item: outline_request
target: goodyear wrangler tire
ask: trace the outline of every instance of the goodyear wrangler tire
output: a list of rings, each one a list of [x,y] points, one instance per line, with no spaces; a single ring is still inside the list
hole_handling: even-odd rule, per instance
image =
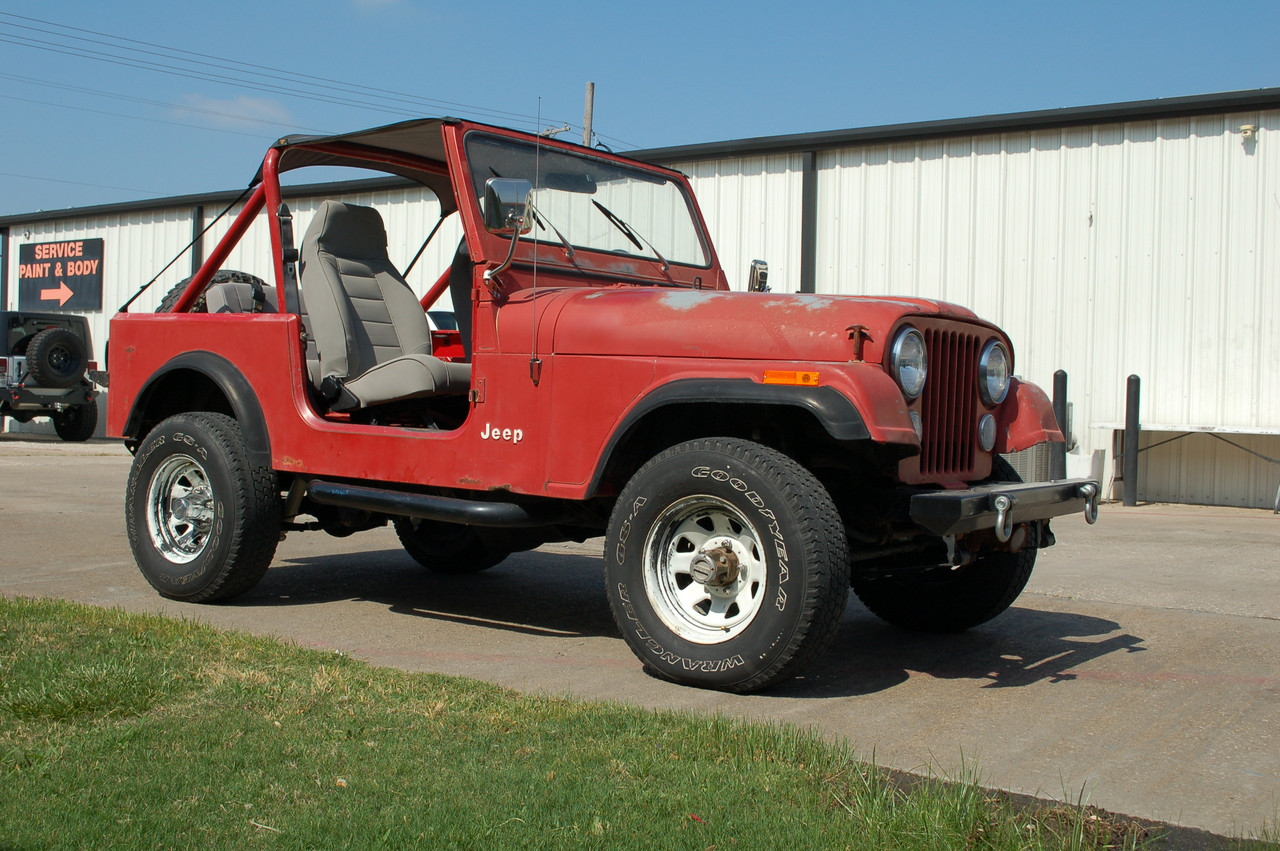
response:
[[[164,597],[191,602],[211,602],[229,599],[252,588],[266,572],[277,546],[281,523],[281,505],[274,471],[250,463],[237,421],[225,415],[205,412],[180,414],[161,422],[142,442],[134,458],[126,489],[126,528],[137,565],[150,584]]]
[[[831,497],[813,475],[784,454],[746,440],[711,438],[682,443],[655,456],[633,476],[616,503],[609,525],[605,549],[605,579],[612,612],[626,642],[649,670],[665,679],[696,686],[739,692],[755,691],[798,674],[827,648],[842,615],[848,594],[849,570],[844,528]]]
[[[862,576],[855,574],[852,581],[855,594],[872,612],[890,624],[915,631],[942,633],[960,632],[989,621],[1005,611],[1026,586],[1035,564],[1037,551],[1032,545],[1017,553],[989,551],[980,555],[968,565],[954,569],[946,565],[894,575]],[[989,482],[1022,482],[1021,478],[1006,459],[996,456]]]

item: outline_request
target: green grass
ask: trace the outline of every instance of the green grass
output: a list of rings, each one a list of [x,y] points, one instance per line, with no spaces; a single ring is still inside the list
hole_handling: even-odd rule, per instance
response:
[[[376,668],[352,659],[178,621],[50,601],[0,599],[0,848],[205,847],[324,848],[364,847],[535,848],[991,848],[995,849],[1135,847],[1142,829],[1086,807],[1060,805],[1027,810],[971,783],[901,782],[806,732],[705,717],[523,695],[473,681]]]

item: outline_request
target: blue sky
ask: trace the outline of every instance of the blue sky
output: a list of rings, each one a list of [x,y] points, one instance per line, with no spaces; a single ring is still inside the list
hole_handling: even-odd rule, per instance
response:
[[[943,2],[666,2],[616,4],[547,0],[531,3],[418,0],[333,0],[191,3],[136,0],[121,4],[46,0],[40,4],[0,2],[0,215],[236,188],[248,182],[270,141],[289,132],[340,132],[422,115],[458,115],[526,129],[571,123],[580,141],[585,83],[596,83],[595,130],[616,150],[1280,86],[1280,54],[1270,46],[1280,28],[1280,2]]]

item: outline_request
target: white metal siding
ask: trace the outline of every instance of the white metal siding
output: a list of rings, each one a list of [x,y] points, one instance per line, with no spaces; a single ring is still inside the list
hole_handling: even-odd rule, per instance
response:
[[[738,290],[745,289],[751,261],[759,258],[768,261],[771,289],[776,292],[792,292],[799,289],[802,155],[774,155],[725,160],[673,164],[669,166],[688,175],[731,288]]]
[[[1104,474],[1112,473],[1112,429],[1124,419],[1125,378],[1134,373],[1143,379],[1142,421],[1154,430],[1216,429],[1255,453],[1280,458],[1280,385],[1273,362],[1280,347],[1280,109],[1268,111],[850,147],[818,153],[816,281],[818,292],[907,294],[958,302],[1006,328],[1015,343],[1018,373],[1048,389],[1055,369],[1068,370],[1078,457],[1085,462],[1105,452]],[[800,284],[803,154],[780,154],[672,164],[690,176],[732,288],[743,289],[751,259],[767,259],[775,292],[795,291]],[[104,311],[90,316],[99,360],[111,311],[190,240],[190,209],[174,209],[10,227],[10,303],[17,304],[17,247],[25,241],[102,236],[105,242]],[[1142,454],[1142,499],[1270,506],[1280,481],[1280,466],[1199,433]],[[379,209],[387,222],[392,260],[406,265],[437,218],[435,200],[418,187],[344,196]],[[447,266],[461,234],[455,218],[443,227],[409,279],[421,294]],[[225,266],[272,277],[264,215]],[[190,268],[184,257],[134,307],[148,311]],[[290,199],[299,241],[320,198]],[[206,254],[231,219],[204,237]],[[1256,124],[1256,135],[1246,140],[1238,129]]]
[[[843,148],[818,153],[817,292],[907,294],[961,303],[1005,328],[1014,340],[1019,374],[1049,389],[1054,370],[1068,370],[1078,457],[1111,452],[1112,426],[1124,421],[1125,378],[1133,373],[1143,379],[1142,421],[1175,429],[1211,427],[1263,455],[1280,458],[1280,410],[1280,385],[1274,365],[1280,333],[1280,111],[1267,111]],[[767,259],[776,291],[799,290],[801,154],[672,164],[690,176],[732,287],[740,290],[753,257]],[[1271,506],[1280,480],[1280,467],[1204,435],[1195,435],[1173,449],[1143,453],[1142,499]],[[1241,124],[1257,125],[1252,140],[1239,133]]]
[[[1209,428],[1249,434],[1246,444],[1265,455],[1280,457],[1280,436],[1257,433],[1280,428],[1280,384],[1273,364],[1280,333],[1280,110],[854,147],[818,153],[817,291],[821,292],[913,295],[956,302],[1003,326],[1015,341],[1017,373],[1049,389],[1055,369],[1068,371],[1079,455],[1111,451],[1111,426],[1124,421],[1125,377],[1135,373],[1143,379],[1142,421],[1172,429]],[[798,287],[801,156],[793,155],[675,164],[691,176],[732,284],[739,289],[753,256],[768,260],[781,291]],[[1271,506],[1280,478],[1280,467],[1203,435],[1183,441],[1177,458],[1151,465],[1140,492],[1144,499]],[[1241,137],[1242,124],[1257,125],[1253,139]]]
[[[95,351],[92,357],[103,365],[109,319],[134,290],[158,272],[166,262],[192,239],[191,208],[171,208],[83,218],[40,221],[10,227],[8,267],[9,292],[7,309],[17,309],[19,302],[19,246],[23,244],[74,239],[102,238],[104,255],[102,310],[94,312],[79,312],[88,318]],[[179,262],[164,278],[175,281],[188,274],[190,265]],[[153,309],[160,296],[150,292],[135,304],[134,309]],[[158,283],[152,288],[163,294],[162,284]]]
[[[1280,460],[1280,439],[1274,435],[1152,432],[1142,432],[1140,444],[1144,449],[1139,456],[1139,500],[1174,501],[1195,504],[1273,508],[1280,494],[1280,465],[1257,457],[1259,455]]]
[[[439,217],[439,203],[431,192],[418,186],[373,192],[326,195],[286,200],[293,217],[295,243],[299,247],[313,215],[322,201],[328,198],[376,208],[382,216],[387,229],[389,258],[401,269],[408,266]],[[461,226],[456,215],[443,224],[407,279],[419,296],[423,295],[450,264],[461,237]],[[246,234],[224,263],[224,267],[252,273],[268,281],[274,280],[267,213],[259,214]],[[204,238],[206,256],[228,230],[240,208],[238,207],[211,228]],[[441,309],[450,309],[447,291],[438,304]],[[221,210],[206,210],[206,215],[211,217]]]
[[[9,310],[18,308],[18,246],[25,243],[103,237],[103,310],[83,313],[88,317],[94,345],[93,359],[104,369],[110,318],[129,297],[186,247],[193,237],[193,207],[175,207],[114,215],[35,222],[10,226],[10,256],[4,259],[9,268]],[[300,243],[306,227],[324,197],[340,197],[343,201],[377,207],[387,225],[390,257],[401,269],[408,265],[439,217],[439,204],[432,193],[417,186],[390,190],[288,200],[294,216],[296,240]],[[450,265],[462,233],[456,215],[445,222],[408,277],[411,285],[421,297]],[[252,273],[271,283],[274,279],[266,216],[263,212],[222,266]],[[130,308],[131,312],[152,312],[171,288],[190,275],[190,254],[183,254]],[[238,206],[210,228],[203,238],[204,253],[207,257],[242,208]],[[52,432],[51,424],[43,418],[29,424],[5,423],[10,430]],[[219,213],[222,207],[205,207],[206,223]],[[451,309],[447,290],[437,303],[439,309]]]

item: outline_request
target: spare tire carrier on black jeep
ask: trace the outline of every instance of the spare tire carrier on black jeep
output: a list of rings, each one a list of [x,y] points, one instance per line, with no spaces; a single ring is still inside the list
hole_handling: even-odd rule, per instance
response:
[[[41,386],[52,388],[69,388],[79,382],[88,366],[88,354],[83,340],[70,330],[56,327],[42,330],[32,338],[27,349],[27,367],[31,377]]]

